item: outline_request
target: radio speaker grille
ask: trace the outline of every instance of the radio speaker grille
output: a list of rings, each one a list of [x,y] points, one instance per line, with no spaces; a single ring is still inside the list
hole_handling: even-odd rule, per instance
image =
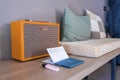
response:
[[[57,35],[58,31],[58,28],[56,27],[48,26],[44,26],[33,24],[25,24],[24,27],[24,45],[25,53],[24,51],[25,55],[25,59],[26,58],[33,56],[37,56],[43,54],[47,54],[46,48],[53,47],[57,47],[58,45],[58,33]]]

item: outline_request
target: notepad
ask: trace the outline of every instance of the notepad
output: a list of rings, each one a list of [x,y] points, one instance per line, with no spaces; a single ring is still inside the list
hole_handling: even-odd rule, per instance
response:
[[[74,58],[70,58],[67,54],[66,51],[65,51],[63,46],[59,46],[61,47],[49,48],[47,48],[47,50],[51,58],[51,59],[55,65],[64,66],[62,67],[70,68],[74,67],[83,63],[85,62],[83,60],[79,60]]]

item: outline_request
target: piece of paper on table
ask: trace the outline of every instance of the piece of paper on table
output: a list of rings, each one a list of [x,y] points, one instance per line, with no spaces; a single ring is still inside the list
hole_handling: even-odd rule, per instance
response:
[[[42,61],[42,62],[52,64],[54,64],[51,58],[47,59]]]
[[[63,47],[64,46],[60,46],[60,47],[51,48],[47,48],[47,50],[53,62],[54,63],[55,63],[62,60],[69,58]]]

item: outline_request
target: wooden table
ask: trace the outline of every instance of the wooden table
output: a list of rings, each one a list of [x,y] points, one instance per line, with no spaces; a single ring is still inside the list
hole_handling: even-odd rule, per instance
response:
[[[45,69],[41,66],[42,62],[45,58],[41,59],[34,60],[26,62],[21,62],[14,60],[6,60],[0,61],[0,80],[80,80],[87,76],[94,71],[100,67],[105,64],[109,61],[112,60],[112,66],[111,70],[112,68],[111,80],[115,80],[115,57],[120,54],[120,49],[117,49],[100,57],[96,58],[90,58],[74,56],[70,56],[72,57],[86,61],[85,62],[85,63],[76,67],[70,69],[66,68],[60,67],[60,71],[57,72]]]

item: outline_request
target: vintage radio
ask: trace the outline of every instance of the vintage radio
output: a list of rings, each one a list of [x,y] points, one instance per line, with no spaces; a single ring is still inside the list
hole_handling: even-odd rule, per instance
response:
[[[46,48],[56,47],[59,46],[59,31],[60,33],[59,24],[57,23],[47,22],[33,21],[29,21],[22,20],[18,21],[15,21],[11,23],[11,44],[12,58],[17,60],[24,61],[30,60],[43,57],[48,56],[48,52],[47,52]]]

